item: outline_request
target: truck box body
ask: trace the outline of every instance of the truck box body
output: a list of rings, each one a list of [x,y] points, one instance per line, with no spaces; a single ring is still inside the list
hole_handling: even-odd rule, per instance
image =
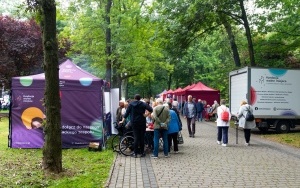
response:
[[[300,118],[300,70],[290,69],[264,68],[250,67],[244,67],[244,68],[230,72],[229,77],[229,83],[230,109],[232,114],[237,114],[242,100],[246,100],[253,108],[253,113],[255,116],[258,127],[266,127],[266,123],[268,124],[268,128],[279,126],[284,122],[285,124],[289,123],[290,124],[288,128],[293,127],[297,124]]]

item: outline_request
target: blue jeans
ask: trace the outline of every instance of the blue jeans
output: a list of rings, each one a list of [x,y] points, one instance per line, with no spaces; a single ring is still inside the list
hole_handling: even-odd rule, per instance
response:
[[[197,119],[199,122],[202,121],[203,117],[202,119],[202,110],[201,112],[197,112],[197,118],[199,119]]]
[[[161,136],[163,140],[163,149],[165,157],[167,154],[168,156],[168,130],[162,129],[154,129],[154,147],[153,154],[156,158],[158,156],[159,144],[159,140]]]
[[[221,141],[223,138],[223,144],[227,144],[228,142],[228,128],[230,127],[226,126],[218,126],[217,141]]]

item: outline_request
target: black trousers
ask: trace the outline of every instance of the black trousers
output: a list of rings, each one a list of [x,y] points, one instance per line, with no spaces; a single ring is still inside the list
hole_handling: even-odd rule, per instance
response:
[[[173,147],[174,151],[178,151],[178,142],[177,138],[178,136],[178,132],[174,133],[168,134],[168,150],[170,153],[170,149],[172,145],[172,141],[173,139],[174,149]]]
[[[145,131],[146,133],[145,128],[143,129],[141,129],[133,128],[134,144],[134,153],[136,154],[140,153],[138,154],[142,154],[146,151],[144,151],[144,147]]]
[[[249,143],[250,141],[251,133],[251,129],[244,129],[244,135],[246,143]]]

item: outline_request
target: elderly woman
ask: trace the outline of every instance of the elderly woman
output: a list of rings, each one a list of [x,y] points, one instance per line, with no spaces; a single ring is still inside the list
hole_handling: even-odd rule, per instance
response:
[[[220,101],[221,107],[220,105],[217,109],[217,144],[221,144],[221,140],[223,140],[222,146],[224,146],[226,147],[228,143],[228,130],[230,125],[230,121],[231,115],[230,111],[228,107],[226,107],[226,101],[227,100],[223,99]],[[222,117],[222,113],[226,111],[227,113],[228,111],[228,118],[227,120],[223,120]]]
[[[242,101],[241,104],[238,115],[237,116],[239,119],[239,127],[242,127],[244,129],[245,145],[248,146],[249,146],[251,134],[251,129],[255,128],[256,126],[255,120],[251,121],[246,121],[246,118],[245,118],[249,110],[252,114],[253,113],[253,109],[246,101]]]
[[[154,148],[153,153],[151,157],[155,159],[158,157],[159,147],[159,140],[161,136],[163,140],[163,149],[165,157],[169,157],[168,152],[168,127],[162,127],[162,125],[168,125],[170,120],[170,117],[169,108],[163,105],[163,100],[159,98],[159,99],[156,100],[157,104],[157,105],[153,110],[152,117],[155,122],[154,123]]]

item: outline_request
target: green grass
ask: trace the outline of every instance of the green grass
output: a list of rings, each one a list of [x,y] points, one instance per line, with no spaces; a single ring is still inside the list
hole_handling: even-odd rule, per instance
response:
[[[277,134],[273,133],[271,134],[269,133],[263,134],[260,132],[261,137],[269,140],[283,144],[284,144],[295,147],[300,148],[300,132],[297,132],[285,134]],[[236,125],[234,125],[234,121],[231,121],[230,123],[230,127],[235,129]]]
[[[0,113],[7,113],[8,115],[9,111],[10,110],[2,110],[1,108]]]
[[[99,152],[88,151],[88,148],[80,149],[63,149],[63,155],[62,162],[64,171],[58,175],[52,174],[44,174],[44,173],[41,167],[42,157],[42,149],[16,149],[8,148],[8,118],[2,118],[0,125],[0,187],[22,187],[26,188],[28,187],[32,188],[39,187],[53,187],[74,188],[78,187],[93,188],[99,188],[104,187],[109,175],[110,170],[115,156],[112,150],[106,150]]]
[[[288,145],[295,147],[300,148],[300,132],[296,132],[298,133],[279,134],[275,134],[269,135],[271,134],[266,135],[262,135],[263,138],[276,142],[277,142]]]

